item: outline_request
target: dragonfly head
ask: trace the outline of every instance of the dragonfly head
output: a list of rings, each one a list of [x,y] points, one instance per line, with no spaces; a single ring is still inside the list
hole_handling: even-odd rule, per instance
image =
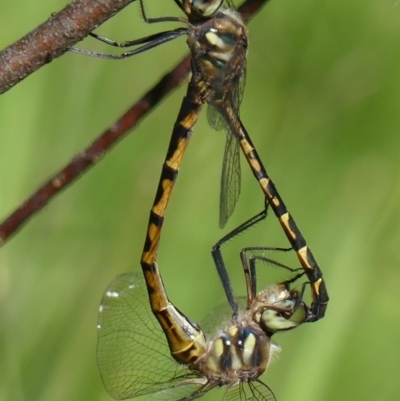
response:
[[[279,331],[289,330],[297,327],[306,321],[308,308],[302,299],[301,295],[298,291],[289,289],[286,283],[282,283],[271,286],[257,295],[257,300],[255,308],[253,308],[256,318],[263,330],[271,335]]]

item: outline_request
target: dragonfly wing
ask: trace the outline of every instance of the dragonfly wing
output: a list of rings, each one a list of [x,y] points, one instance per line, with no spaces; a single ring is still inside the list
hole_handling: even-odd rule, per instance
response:
[[[169,401],[173,400],[180,401],[190,401],[194,399],[198,398],[202,396],[213,388],[217,386],[217,382],[210,384],[208,383],[206,378],[199,378],[182,382],[183,384],[178,384],[177,386],[163,390],[155,394],[147,400],[154,400]]]
[[[224,156],[221,181],[220,204],[220,227],[223,228],[234,210],[240,193],[240,168],[239,145],[237,133],[233,132],[232,127],[238,125],[228,121],[229,115],[238,121],[239,115],[239,108],[243,97],[243,93],[246,79],[246,59],[245,48],[228,64],[226,68],[222,69],[212,85],[212,92],[208,99],[208,120],[210,125],[217,130],[225,129],[227,133],[227,137]]]
[[[252,381],[248,383],[248,390],[249,390],[252,397],[249,398],[254,399],[261,401],[276,401],[276,397],[272,391],[266,384],[261,381],[257,380],[258,381]]]
[[[235,135],[227,128],[227,136],[223,161],[221,180],[220,197],[220,220],[219,224],[221,228],[223,228],[234,210],[240,194],[241,180],[240,155],[240,145]]]
[[[218,131],[222,130],[226,127],[226,123],[221,115],[215,106],[209,104],[207,108],[207,114],[209,125],[214,129]]]
[[[119,399],[124,399],[159,391],[174,385],[185,379],[188,373],[188,369],[177,364],[170,355],[168,345],[161,328],[150,310],[145,283],[141,273],[128,273],[119,276],[110,284],[103,296],[99,310],[98,325],[98,345],[97,350],[98,364],[105,387],[112,397]]]
[[[208,338],[213,338],[216,334],[216,330],[225,327],[232,319],[234,313],[231,306],[225,301],[212,309],[201,322],[200,326]],[[247,305],[247,297],[242,297],[235,297],[240,311],[244,311]]]
[[[241,382],[228,388],[223,397],[221,401],[276,401],[276,398],[271,389],[267,385],[257,379],[256,381],[250,381],[247,383]]]
[[[243,96],[246,78],[246,61],[244,58],[243,65],[243,69],[241,75],[234,75],[232,78],[232,85],[229,91],[225,93],[225,102],[221,103],[219,110],[219,124],[225,128],[227,135],[225,150],[224,154],[221,181],[220,204],[220,227],[223,228],[230,217],[233,213],[236,205],[239,198],[241,185],[240,151],[240,147],[237,135],[230,127],[233,126],[221,115],[230,115],[224,111],[230,108],[238,120],[239,117],[239,109]]]
[[[237,115],[239,115],[239,111],[243,98],[244,90],[246,82],[246,61],[243,63],[245,64],[243,70],[242,74],[239,78],[238,81],[234,87],[234,90],[232,94],[232,108],[235,110]]]

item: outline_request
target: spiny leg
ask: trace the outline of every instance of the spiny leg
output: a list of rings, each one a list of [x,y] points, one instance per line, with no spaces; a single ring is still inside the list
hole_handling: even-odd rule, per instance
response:
[[[92,33],[88,34],[92,37],[102,42],[112,46],[122,48],[143,45],[137,48],[127,51],[121,54],[110,54],[80,49],[73,47],[69,48],[69,51],[93,57],[119,60],[139,54],[173,40],[182,35],[187,35],[189,29],[185,28],[176,28],[178,29],[162,32],[142,38],[136,40],[119,43],[111,39]]]
[[[238,313],[238,305],[233,293],[233,291],[227,270],[222,256],[221,247],[224,244],[241,233],[265,219],[267,215],[268,202],[266,202],[265,207],[262,211],[249,219],[239,226],[234,229],[217,242],[212,248],[212,256],[219,276],[222,284],[229,303],[233,310],[236,316]],[[248,300],[253,297],[253,284],[248,270],[245,270],[245,276]]]
[[[177,28],[177,29],[160,32],[138,39],[121,42],[114,41],[114,40],[97,34],[92,32],[88,34],[95,39],[114,47],[123,48],[131,47],[143,45],[137,48],[127,51],[119,55],[85,50],[73,47],[69,48],[69,51],[93,57],[118,60],[133,56],[151,49],[173,40],[180,36],[188,34],[189,30],[188,28]],[[140,0],[141,11],[144,21],[149,24],[163,22],[180,22],[185,24],[189,24],[186,19],[178,17],[170,17],[148,18],[145,11],[144,5],[142,0]]]
[[[257,247],[247,247],[242,249],[240,253],[240,257],[246,278],[246,282],[248,281],[251,285],[251,291],[248,295],[248,305],[255,299],[257,292],[257,275],[254,260],[262,260],[277,266],[291,271],[292,272],[299,270],[301,270],[304,275],[304,271],[301,269],[293,269],[272,259],[257,255],[252,254],[248,255],[249,253],[258,251],[265,252],[272,251],[276,251],[287,252],[292,250],[292,248],[269,247],[265,246],[261,246]]]

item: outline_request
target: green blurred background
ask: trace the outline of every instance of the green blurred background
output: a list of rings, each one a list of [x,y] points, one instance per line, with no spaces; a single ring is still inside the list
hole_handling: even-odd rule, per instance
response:
[[[273,178],[324,271],[331,299],[325,320],[275,337],[284,350],[264,377],[280,401],[347,400],[397,400],[399,396],[400,276],[400,45],[400,8],[394,0],[319,1],[315,0],[273,0],[250,24],[247,84],[240,114]],[[116,274],[138,268],[150,208],[172,128],[184,91],[182,87],[155,109],[132,134],[93,169],[36,216],[0,252],[0,400],[56,400],[111,400],[101,383],[95,359],[97,309],[104,289]],[[37,72],[0,98],[0,216],[5,217],[27,196],[114,121],[187,52],[184,38],[132,59],[118,62],[67,54]],[[237,210],[224,231],[218,229],[219,178],[225,135],[209,129],[204,113],[194,132],[167,215],[158,260],[170,298],[187,314],[198,321],[224,298],[210,255],[211,246],[227,231],[261,209],[263,196],[244,162],[242,192]],[[5,0],[0,11],[0,48],[18,39],[67,4],[59,0],[34,2]],[[226,260],[237,293],[245,293],[238,251],[245,245],[287,246],[274,216],[268,221],[226,246]],[[172,25],[149,27],[140,19],[138,4],[133,4],[97,31],[117,40],[134,39]],[[172,1],[147,0],[149,15],[177,15]],[[109,52],[113,49],[89,39],[79,47]]]

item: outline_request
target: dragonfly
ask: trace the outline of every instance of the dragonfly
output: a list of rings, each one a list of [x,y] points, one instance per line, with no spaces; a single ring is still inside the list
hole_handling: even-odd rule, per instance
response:
[[[202,325],[198,325],[188,318],[169,300],[157,264],[151,274],[158,286],[152,290],[153,303],[148,303],[148,280],[144,281],[141,272],[126,273],[116,277],[105,291],[99,308],[98,323],[98,346],[97,351],[98,363],[105,388],[115,399],[124,399],[151,394],[151,399],[188,401],[200,397],[214,388],[225,387],[224,401],[254,400],[263,401],[276,401],[276,397],[270,388],[259,379],[281,348],[270,339],[274,334],[296,328],[307,321],[310,309],[304,301],[304,295],[308,282],[300,283],[305,275],[303,268],[292,269],[265,256],[271,250],[289,250],[280,248],[250,247],[241,250],[241,259],[246,281],[247,295],[243,309],[231,310],[225,323],[221,324],[220,309],[216,309]],[[287,280],[273,284],[257,293],[256,270],[263,262],[282,270]],[[214,261],[223,261],[221,248],[223,244],[266,218],[267,208],[247,221],[220,240],[213,248],[213,254],[219,255]],[[202,327],[219,321],[219,327],[213,327],[214,335],[208,339]],[[232,288],[228,277],[224,288]]]
[[[312,291],[313,302],[308,312],[307,321],[316,321],[324,317],[329,298],[322,272],[311,251],[263,164],[239,116],[239,109],[244,87],[248,41],[248,32],[240,16],[233,8],[221,9],[223,1],[207,0],[183,0],[181,8],[187,14],[189,27],[183,30],[188,36],[188,44],[192,54],[192,76],[174,127],[149,220],[147,235],[141,261],[143,271],[151,270],[154,266],[166,210],[193,127],[204,104],[208,104],[208,119],[213,127],[219,129],[224,128],[227,134],[223,167],[221,191],[221,205],[235,205],[238,195],[237,186],[240,181],[239,149],[240,147],[268,202],[278,219],[308,278]],[[221,215],[227,217],[231,208],[222,206]],[[233,299],[229,299],[233,309],[237,308]],[[220,278],[224,282],[223,272],[219,270]],[[234,201],[225,201],[225,199],[234,199]]]
[[[146,22],[153,23],[164,21],[182,22],[188,26],[163,32],[133,41],[118,43],[93,33],[92,36],[108,44],[119,47],[137,47],[119,55],[106,54],[76,49],[73,51],[103,58],[124,59],[160,45],[183,35],[187,35],[187,42],[192,55],[192,75],[176,121],[173,130],[150,215],[146,237],[141,259],[141,265],[144,272],[153,271],[166,211],[193,128],[204,105],[208,103],[208,120],[215,129],[225,129],[227,134],[221,183],[220,220],[223,226],[231,213],[239,195],[238,188],[240,180],[240,148],[244,155],[267,200],[278,219],[289,242],[296,253],[310,283],[313,299],[307,320],[316,321],[324,317],[329,298],[322,272],[311,250],[264,166],[252,141],[239,116],[239,109],[245,84],[248,31],[240,15],[229,0],[225,8],[223,0],[173,0],[186,15],[186,19],[178,17],[147,18],[142,0],[140,0],[141,9]],[[150,293],[153,286],[152,282],[147,282]],[[231,307],[236,307],[232,301]]]

